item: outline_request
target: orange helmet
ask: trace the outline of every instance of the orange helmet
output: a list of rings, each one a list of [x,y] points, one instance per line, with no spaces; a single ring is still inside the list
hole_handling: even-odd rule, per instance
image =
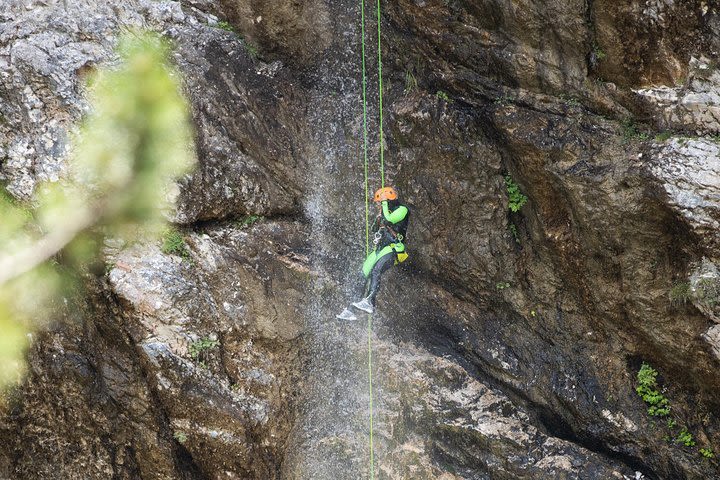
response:
[[[396,190],[392,187],[385,187],[377,190],[374,195],[374,202],[381,202],[387,200],[395,200],[398,198],[398,194]]]

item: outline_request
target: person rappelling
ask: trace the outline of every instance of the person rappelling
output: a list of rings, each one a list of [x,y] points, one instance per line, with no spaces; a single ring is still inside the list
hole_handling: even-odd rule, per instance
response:
[[[380,287],[381,275],[394,265],[405,261],[408,257],[404,243],[408,226],[410,213],[409,208],[401,203],[396,189],[392,187],[385,187],[377,190],[374,195],[374,201],[378,207],[379,213],[374,222],[371,230],[374,230],[373,249],[367,256],[362,267],[362,273],[364,277],[363,288],[361,295],[365,295],[359,301],[351,303],[352,307],[368,313],[374,313],[375,299]],[[344,320],[356,320],[356,316],[348,307],[335,317]]]

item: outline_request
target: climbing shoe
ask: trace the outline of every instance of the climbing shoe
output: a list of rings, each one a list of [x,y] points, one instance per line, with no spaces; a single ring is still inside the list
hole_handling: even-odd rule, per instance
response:
[[[360,310],[370,314],[374,312],[374,308],[373,306],[368,299],[369,298],[364,298],[358,302],[352,303],[352,306]]]
[[[345,308],[340,314],[336,315],[337,319],[350,321],[357,320],[356,316],[352,311],[347,308]]]

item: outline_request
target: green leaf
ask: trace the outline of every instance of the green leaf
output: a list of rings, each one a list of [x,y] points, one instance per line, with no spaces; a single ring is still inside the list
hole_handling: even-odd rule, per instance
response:
[[[21,376],[25,369],[24,358],[24,352],[28,344],[28,332],[22,323],[12,316],[7,305],[0,302],[0,341],[0,387],[17,382]]]

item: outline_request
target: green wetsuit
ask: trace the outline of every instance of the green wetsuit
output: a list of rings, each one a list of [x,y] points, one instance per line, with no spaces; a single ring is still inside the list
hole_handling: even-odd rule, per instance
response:
[[[403,241],[405,237],[409,220],[409,209],[398,201],[382,201],[382,215],[380,221],[379,231],[381,235],[380,240],[373,250],[367,257],[363,265],[363,274],[370,282],[368,297],[372,304],[379,289],[381,275],[396,263],[398,253],[405,253]]]

